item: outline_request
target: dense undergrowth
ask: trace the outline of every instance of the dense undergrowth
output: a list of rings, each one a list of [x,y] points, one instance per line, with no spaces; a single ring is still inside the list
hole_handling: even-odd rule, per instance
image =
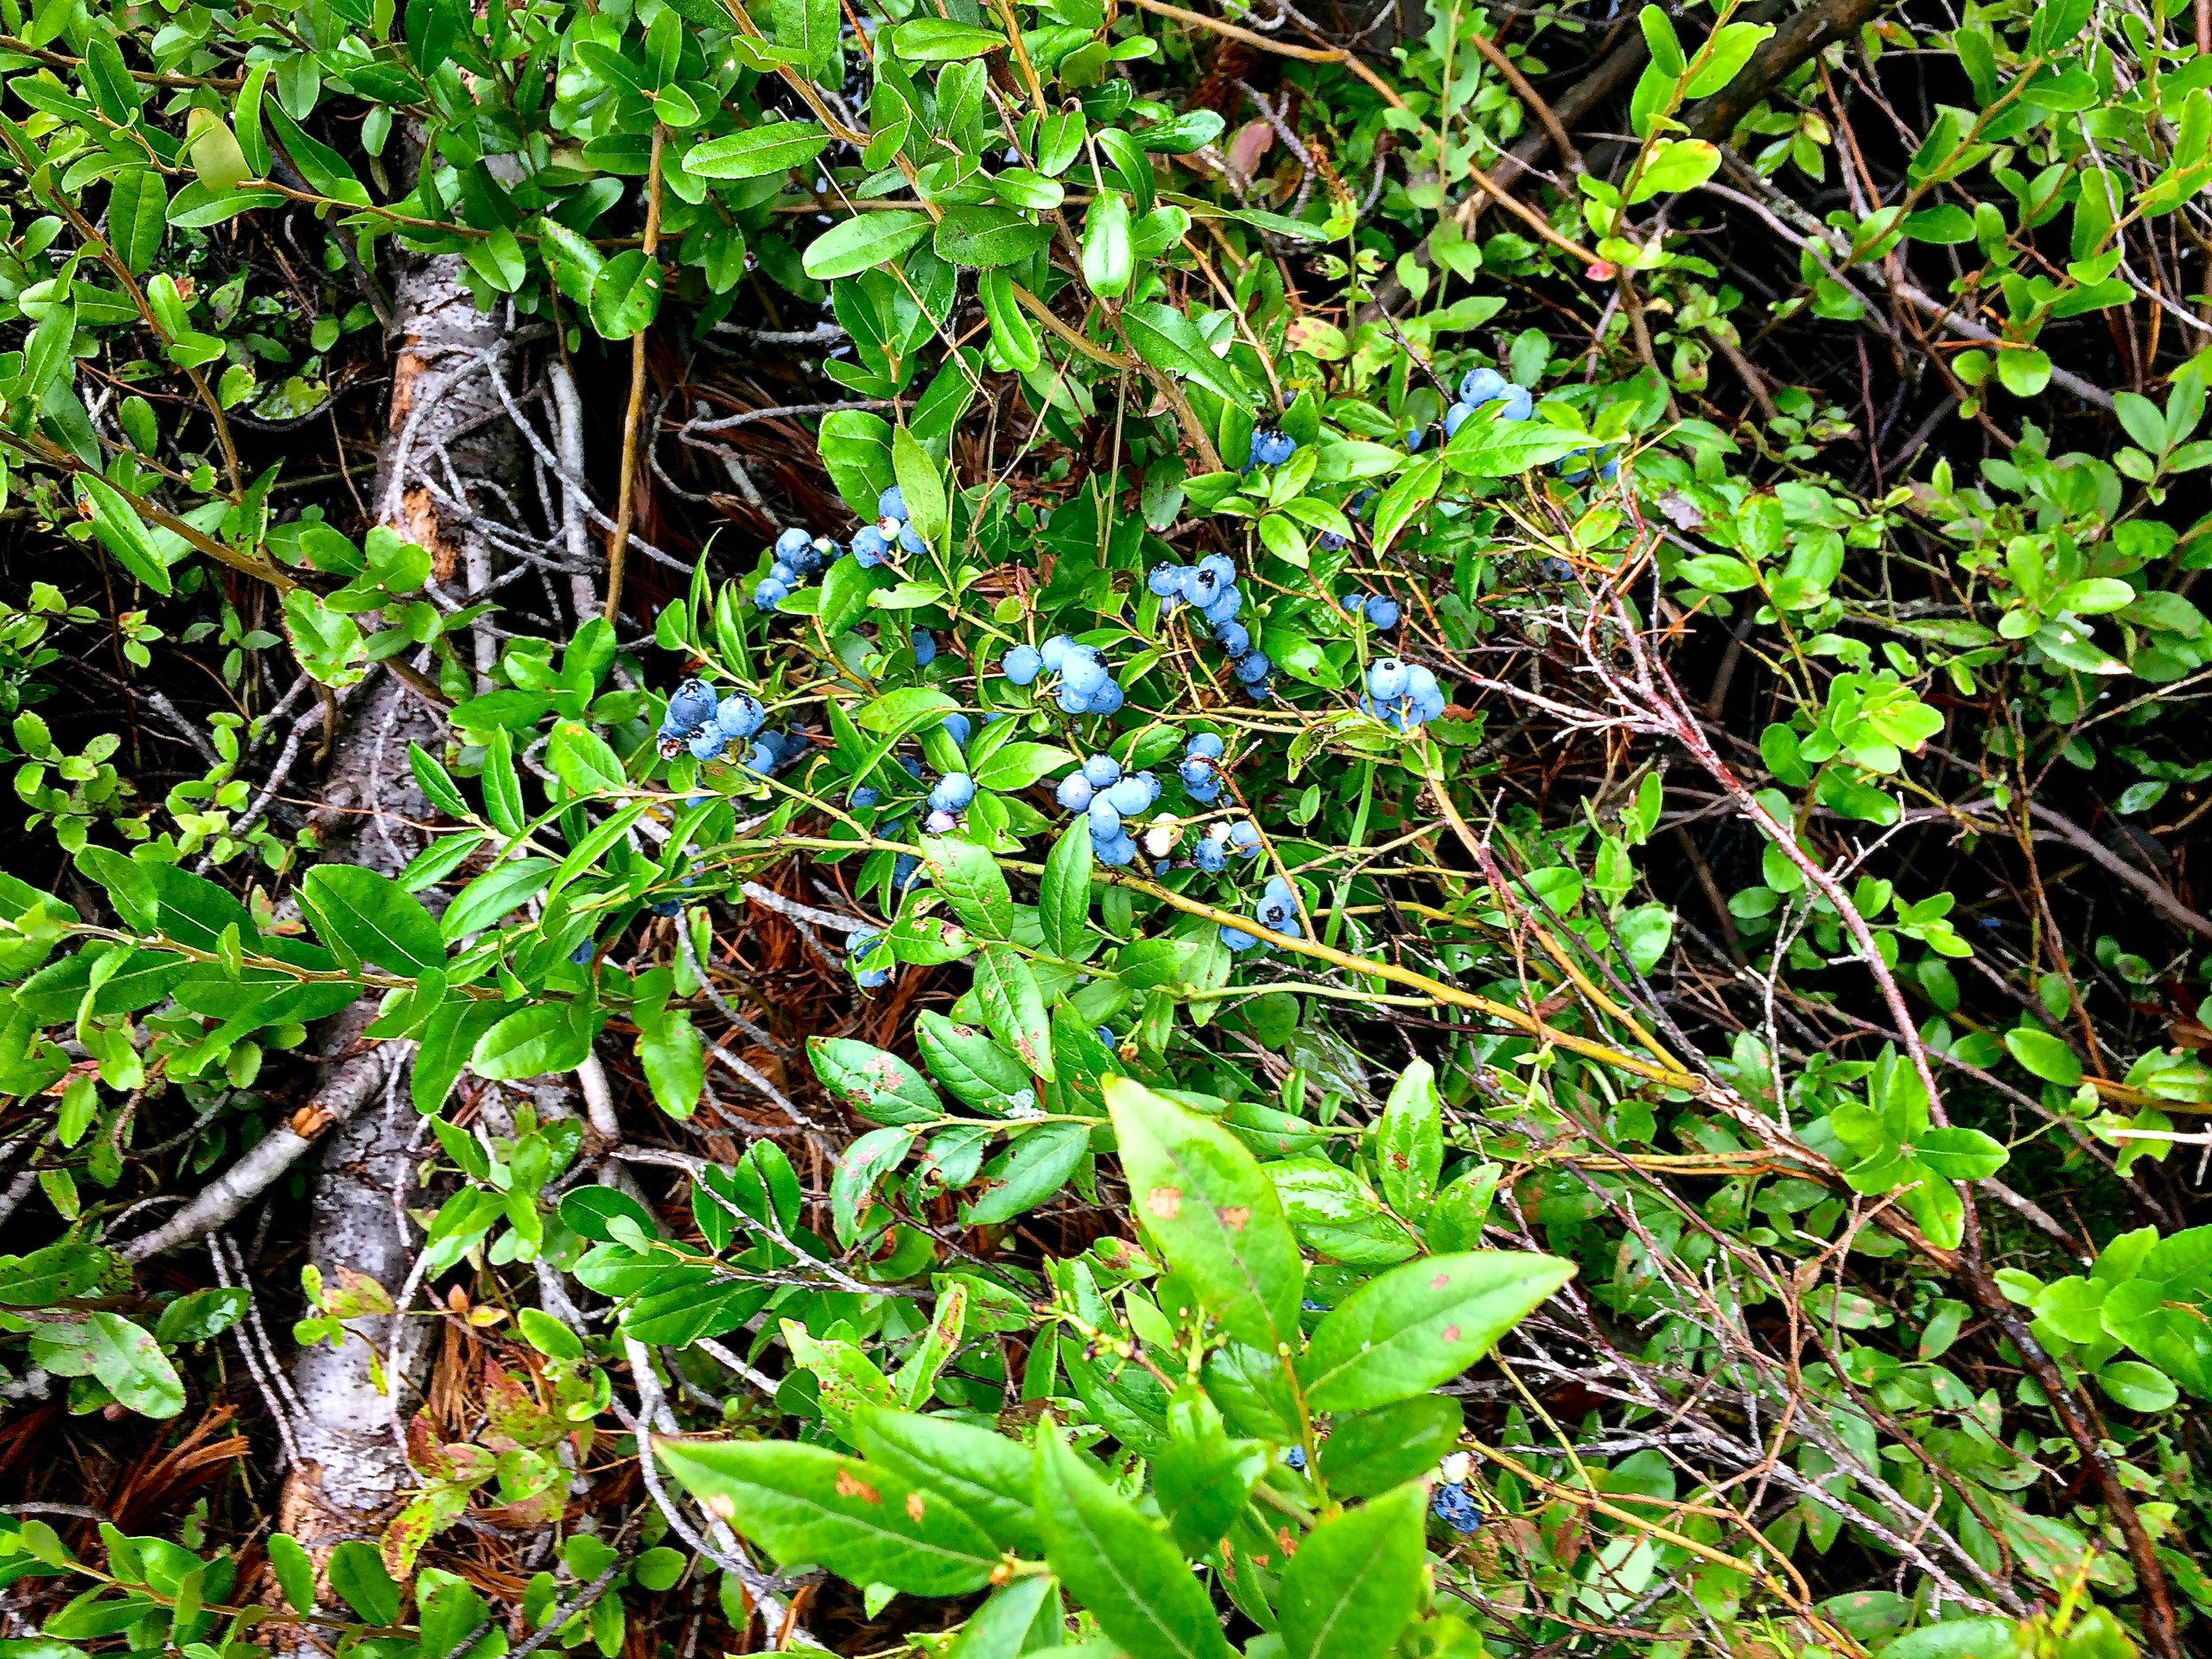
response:
[[[2131,4],[1295,9],[1089,0],[536,0],[1,2],[0,702],[20,813],[0,846],[0,1659],[164,1652],[477,1659],[534,1652],[1213,1655],[2076,1655],[2206,1649],[2212,1228],[2201,1225],[2212,931],[2193,883],[2207,796],[2204,413],[2212,360],[2212,9]]]

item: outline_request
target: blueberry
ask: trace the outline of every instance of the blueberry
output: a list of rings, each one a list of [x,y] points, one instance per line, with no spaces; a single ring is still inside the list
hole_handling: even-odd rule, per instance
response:
[[[694,678],[684,680],[671,696],[666,711],[665,728],[676,733],[687,733],[716,714],[717,698],[711,688],[700,680]]]
[[[1240,953],[1256,945],[1259,941],[1256,936],[1225,924],[1219,926],[1219,937],[1230,950]]]
[[[746,756],[742,764],[745,770],[764,776],[776,770],[780,758],[780,751],[775,744],[764,739],[755,743]]]
[[[1276,466],[1287,461],[1298,448],[1296,442],[1279,431],[1263,429],[1255,432],[1250,452],[1250,465]]]
[[[921,768],[919,761],[914,757],[910,755],[902,755],[898,757],[898,764],[911,778],[918,780],[921,775]]]
[[[1317,544],[1325,551],[1334,552],[1348,545],[1349,537],[1331,531],[1324,531],[1317,537]]]
[[[1194,862],[1201,870],[1208,873],[1217,873],[1225,866],[1226,857],[1222,843],[1209,838],[1200,841],[1194,852]]]
[[[1057,693],[1057,702],[1063,711],[1071,715],[1088,714],[1092,709],[1092,701],[1089,696],[1080,694],[1064,684]]]
[[[782,583],[771,578],[763,580],[756,588],[753,601],[757,609],[764,612],[775,611],[782,601],[789,596],[790,588]]]
[[[1094,1034],[1102,1045],[1110,1049],[1117,1046],[1118,1041],[1109,1026],[1102,1025],[1094,1029]]]
[[[596,953],[596,946],[593,941],[587,939],[577,946],[572,953],[569,959],[572,963],[581,965],[591,964]]]
[[[1448,439],[1455,435],[1463,422],[1475,412],[1474,406],[1463,403],[1455,403],[1446,411],[1442,421]]]
[[[902,892],[911,887],[919,877],[918,860],[914,855],[902,853],[895,856],[893,876],[893,887]]]
[[[799,572],[786,561],[778,558],[772,565],[766,579],[788,589],[795,588],[802,584]]]
[[[733,694],[721,702],[715,714],[715,724],[726,736],[733,739],[749,739],[757,732],[766,718],[766,710],[757,700],[747,694]]]
[[[1110,715],[1119,711],[1125,701],[1125,694],[1118,684],[1110,680],[1089,698],[1089,712],[1098,715]]]
[[[887,983],[890,977],[890,968],[866,969],[859,965],[882,936],[879,930],[864,927],[853,930],[847,937],[848,963],[853,966],[859,983],[865,987],[873,988]]]
[[[1419,451],[1425,439],[1427,430],[1424,427],[1417,427],[1409,430],[1405,436],[1403,446],[1409,454]]]
[[[1472,1534],[1482,1526],[1482,1517],[1471,1496],[1463,1485],[1440,1485],[1432,1495],[1431,1506],[1432,1513],[1452,1529],[1463,1534]]]
[[[721,757],[728,745],[728,740],[717,726],[704,724],[688,738],[688,746],[693,756],[703,763]]]
[[[1112,755],[1099,753],[1087,757],[1082,764],[1082,774],[1095,790],[1107,788],[1120,780],[1123,767]]]
[[[1217,778],[1210,777],[1202,782],[1193,783],[1186,781],[1186,792],[1192,801],[1203,805],[1211,805],[1220,798],[1221,784]]]
[[[888,544],[880,532],[873,526],[867,526],[856,532],[851,541],[851,551],[856,562],[864,568],[873,568],[882,564],[888,550]]]
[[[930,804],[938,810],[956,812],[964,810],[973,800],[976,790],[974,780],[966,773],[954,772],[946,775],[940,780],[929,796]]]
[[[1563,582],[1572,579],[1574,572],[1573,565],[1563,557],[1554,556],[1542,560],[1538,566],[1539,574],[1545,581]]]
[[[1509,382],[1502,398],[1503,406],[1498,419],[1505,422],[1523,422],[1530,419],[1532,413],[1534,399],[1528,388]]]
[[[1372,627],[1380,630],[1387,630],[1396,626],[1401,618],[1401,608],[1395,600],[1381,594],[1368,596],[1363,608],[1366,619]]]
[[[1307,1456],[1302,1448],[1294,1447],[1287,1451],[1285,1457],[1285,1463],[1290,1468],[1295,1470],[1304,1470],[1307,1465]]]
[[[1264,680],[1271,670],[1272,664],[1263,652],[1253,649],[1236,662],[1233,672],[1238,679],[1248,686]]]
[[[1124,867],[1133,862],[1138,849],[1135,841],[1125,832],[1102,841],[1094,841],[1094,854],[1101,862],[1113,867]]]
[[[1117,812],[1125,818],[1135,816],[1148,810],[1156,798],[1159,786],[1149,772],[1125,776],[1105,790],[1105,798]]]
[[[877,504],[879,517],[892,518],[905,521],[907,514],[902,489],[895,484],[881,492]]]
[[[1181,592],[1185,572],[1183,568],[1165,562],[1155,566],[1148,577],[1148,588],[1152,594],[1164,598],[1178,596]]]
[[[1087,810],[1094,845],[1118,835],[1122,829],[1122,814],[1106,795],[1095,795],[1090,802]]]
[[[1033,682],[1042,669],[1041,655],[1035,648],[1026,644],[1020,644],[1010,650],[1001,663],[1002,669],[1010,682],[1018,687],[1026,687]]]
[[[1216,733],[1202,732],[1192,736],[1187,745],[1187,755],[1217,760],[1224,754],[1224,741]]]
[[[1061,780],[1055,795],[1060,806],[1071,812],[1086,810],[1090,803],[1095,789],[1087,778],[1079,770]]]
[[[1208,758],[1198,757],[1186,757],[1178,768],[1179,773],[1187,787],[1202,789],[1213,781],[1214,775],[1212,767]]]
[[[956,827],[958,820],[956,814],[950,810],[940,808],[928,812],[925,820],[925,827],[930,833],[941,835],[949,833]]]
[[[1040,659],[1044,672],[1058,673],[1062,671],[1068,653],[1075,648],[1075,641],[1070,636],[1063,634],[1054,636],[1047,641],[1040,651]]]
[[[938,649],[933,635],[926,629],[918,627],[911,630],[910,641],[918,666],[926,666],[936,657]]]
[[[1468,372],[1460,381],[1459,399],[1463,403],[1472,407],[1506,396],[1509,383],[1493,368],[1479,367]]]
[[[682,907],[680,900],[653,901],[648,907],[649,913],[657,918],[667,918],[675,917],[680,914]]]
[[[962,712],[956,711],[946,714],[941,726],[956,747],[964,749],[968,743],[972,733],[972,723],[968,716]]]
[[[926,545],[910,522],[902,526],[897,534],[897,545],[909,555],[920,556],[926,552]]]
[[[1248,629],[1240,623],[1230,621],[1217,626],[1215,632],[1217,639],[1226,654],[1233,659],[1246,654],[1250,649],[1250,636]]]
[[[1405,664],[1394,657],[1384,657],[1371,663],[1367,678],[1368,690],[1379,702],[1390,702],[1403,695],[1407,682],[1408,672]]]
[[[1217,627],[1232,620],[1239,614],[1242,603],[1240,590],[1233,586],[1225,586],[1203,612],[1210,623]]]
[[[1256,856],[1263,840],[1256,826],[1247,818],[1239,822],[1230,827],[1228,841],[1248,856]]]
[[[880,792],[873,787],[864,786],[854,789],[849,797],[851,804],[856,808],[864,809],[875,806],[880,799]]]
[[[1063,683],[1081,696],[1091,697],[1108,682],[1110,677],[1108,669],[1094,655],[1079,655],[1071,652],[1064,664],[1062,672]]]

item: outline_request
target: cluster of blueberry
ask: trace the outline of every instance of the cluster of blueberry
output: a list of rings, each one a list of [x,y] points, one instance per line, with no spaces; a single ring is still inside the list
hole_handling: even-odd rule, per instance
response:
[[[1088,816],[1094,855],[1102,862],[1115,868],[1129,864],[1137,854],[1137,844],[1125,824],[1150,810],[1159,796],[1161,785],[1150,772],[1125,774],[1119,762],[1110,755],[1100,753],[1087,757],[1079,769],[1063,780],[1056,791],[1058,802],[1066,810],[1085,812]]]
[[[1422,664],[1408,664],[1392,657],[1376,660],[1368,670],[1365,690],[1359,702],[1363,711],[1402,732],[1441,715],[1448,702],[1433,672]]]
[[[1296,895],[1289,881],[1279,873],[1269,878],[1253,918],[1263,928],[1294,938],[1302,937]],[[1222,940],[1233,952],[1241,952],[1260,942],[1256,936],[1225,924],[1218,929]]]
[[[749,694],[735,693],[718,700],[714,690],[695,677],[682,682],[670,698],[658,736],[661,754],[670,759],[687,748],[695,758],[703,762],[724,758],[733,743],[751,743],[740,764],[756,773],[768,776],[789,765],[805,753],[810,744],[803,730],[762,732],[768,710]]]
[[[769,574],[756,587],[753,602],[761,611],[772,611],[808,579],[818,573],[825,565],[842,557],[847,550],[829,537],[812,535],[803,528],[785,528],[774,544],[775,557]]]
[[[1348,615],[1363,616],[1369,626],[1379,631],[1386,631],[1395,627],[1401,619],[1401,606],[1396,600],[1386,595],[1354,592],[1342,595],[1339,603]]]
[[[856,965],[873,948],[882,933],[878,929],[863,927],[851,930],[847,938],[848,962],[854,964],[856,981],[863,988],[874,989],[887,984],[892,977],[893,969],[889,964],[874,968],[860,967]]]
[[[1217,640],[1230,658],[1233,674],[1255,701],[1264,701],[1271,694],[1271,661],[1253,643],[1248,628],[1237,619],[1243,603],[1234,563],[1225,555],[1213,553],[1191,567],[1163,563],[1153,569],[1147,580],[1150,592],[1165,601],[1170,611],[1176,603],[1188,603],[1203,614]]]
[[[1528,388],[1509,380],[1492,369],[1485,367],[1468,371],[1460,382],[1458,400],[1447,410],[1443,421],[1448,440],[1479,409],[1493,402],[1503,404],[1498,419],[1517,423],[1529,419],[1533,412],[1534,396]],[[1408,434],[1406,446],[1409,452],[1419,449],[1426,435],[1425,428],[1415,428]]]
[[[1211,733],[1201,733],[1189,738],[1185,757],[1178,768],[1187,793],[1194,802],[1211,806],[1220,797],[1221,781],[1218,763],[1224,752],[1223,740]]]
[[[926,552],[926,544],[909,520],[901,488],[895,485],[881,492],[878,503],[879,518],[874,525],[863,526],[853,537],[850,549],[861,567],[872,568],[887,562],[894,546],[913,556]]]
[[[1256,826],[1248,819],[1231,825],[1217,822],[1194,849],[1193,861],[1199,869],[1209,874],[1218,873],[1225,867],[1229,853],[1233,850],[1248,858],[1256,857],[1261,849],[1261,838]]]
[[[1048,640],[1041,649],[1023,643],[1011,649],[1000,665],[1010,684],[1027,687],[1042,673],[1059,676],[1056,699],[1064,713],[1110,715],[1120,710],[1126,695],[1094,647],[1079,643],[1064,634]]]
[[[1299,447],[1296,441],[1279,430],[1257,429],[1253,435],[1245,471],[1249,472],[1253,467],[1279,465],[1287,461]]]

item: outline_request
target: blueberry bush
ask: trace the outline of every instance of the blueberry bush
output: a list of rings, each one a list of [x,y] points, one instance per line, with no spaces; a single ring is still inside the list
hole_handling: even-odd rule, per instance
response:
[[[2212,634],[2191,592],[2211,557],[2212,6],[2084,0],[1327,7],[1131,0],[0,0],[0,710],[14,782],[0,913],[0,1656],[694,1659],[700,1651],[1156,1659],[1741,1655],[1755,1659],[2182,1659],[2212,1619],[2212,1217],[2204,1214],[2212,941],[2198,889]]]

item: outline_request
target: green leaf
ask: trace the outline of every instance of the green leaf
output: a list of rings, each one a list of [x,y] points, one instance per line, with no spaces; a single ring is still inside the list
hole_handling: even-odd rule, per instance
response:
[[[887,736],[906,734],[941,725],[943,715],[957,709],[959,704],[947,694],[931,687],[908,687],[889,693],[870,703],[856,718],[856,724],[864,730]]]
[[[1192,380],[1219,396],[1239,409],[1249,407],[1252,398],[1224,359],[1217,357],[1191,319],[1181,311],[1155,302],[1128,307],[1123,314],[1123,322],[1132,345],[1148,365],[1179,378]]]
[[[1340,1417],[1319,1451],[1319,1469],[1331,1494],[1340,1498],[1358,1498],[1379,1493],[1424,1474],[1455,1448],[1465,1423],[1462,1403],[1448,1395],[1425,1394],[1368,1412]]]
[[[62,1377],[94,1376],[124,1406],[150,1418],[165,1418],[179,1415],[186,1402],[180,1379],[150,1333],[116,1313],[96,1310],[65,1321],[44,1322],[35,1328],[29,1350],[32,1363]]]
[[[510,1080],[572,1071],[589,1056],[599,1020],[581,1008],[561,1002],[532,1004],[507,1016],[480,1037],[471,1054],[468,1066],[480,1077],[493,1080]]]
[[[1296,1344],[1304,1265],[1273,1186],[1235,1133],[1123,1077],[1105,1079],[1102,1090],[1114,1125],[1138,1223],[1229,1334],[1271,1356],[1284,1343]]]
[[[781,1563],[815,1562],[857,1585],[888,1584],[914,1595],[957,1595],[987,1585],[1000,1554],[987,1535],[949,1498],[881,1468],[818,1446],[765,1441],[693,1442],[657,1439],[653,1450],[665,1468],[709,1509],[763,1546]]]
[[[2175,1384],[2162,1372],[2147,1364],[2133,1361],[2119,1361],[2108,1363],[2096,1375],[2099,1385],[2110,1398],[2129,1410],[2146,1413],[2159,1413],[2172,1408],[2179,1395]]]
[[[909,63],[924,64],[949,62],[972,58],[1009,46],[1003,31],[945,19],[924,17],[902,24],[889,33],[896,56]]]
[[[1069,1447],[1055,1426],[1039,1435],[1036,1455],[1036,1509],[1049,1566],[1118,1646],[1145,1659],[1233,1659],[1210,1600],[1170,1541]]]
[[[2070,1089],[2079,1086],[2083,1076],[2080,1062],[2067,1045],[2053,1034],[2030,1027],[2024,1027],[2004,1033],[2004,1044],[2015,1061],[2038,1078]]]
[[[978,955],[973,981],[987,1022],[995,1034],[1010,1047],[1035,1076],[1048,1082],[1056,1079],[1048,1015],[1035,979],[1025,959],[1006,945],[987,945]]]
[[[704,1042],[686,1010],[664,1009],[657,1018],[649,1018],[641,1008],[637,1012],[638,1035],[635,1050],[656,1102],[672,1117],[684,1119],[692,1114],[703,1095],[704,1084]]]
[[[250,1294],[243,1286],[204,1289],[182,1295],[164,1308],[155,1331],[156,1341],[165,1346],[178,1346],[206,1340],[230,1328],[247,1312]]]
[[[949,1650],[946,1659],[1013,1659],[1031,1648],[1029,1639],[1050,1598],[1056,1602],[1051,1615],[1057,1615],[1056,1581],[1049,1576],[1039,1574],[1018,1578],[999,1590],[970,1617]],[[1052,1628],[1058,1629],[1056,1616]]]
[[[927,213],[901,209],[862,212],[833,227],[808,246],[801,262],[806,275],[820,281],[852,275],[895,259],[927,235],[933,227]]]
[[[941,545],[949,526],[949,506],[941,467],[908,427],[901,426],[892,435],[892,461],[912,526],[926,541]]]
[[[399,1615],[402,1595],[373,1546],[361,1540],[347,1540],[333,1548],[326,1568],[330,1586],[368,1624],[382,1626],[396,1624]]]
[[[948,1115],[942,1102],[922,1075],[900,1056],[854,1040],[816,1036],[809,1040],[808,1053],[821,1083],[863,1117],[879,1125],[897,1125],[932,1121]]]
[[[441,924],[443,936],[450,942],[491,927],[536,894],[545,885],[556,865],[553,860],[543,857],[528,857],[500,863],[472,880],[448,908]]]
[[[1972,216],[1958,206],[1947,204],[1910,214],[1903,219],[1901,228],[1909,240],[1926,243],[1946,245],[1970,242],[1975,239],[1975,227]]]
[[[306,1549],[288,1533],[274,1532],[267,1540],[266,1551],[272,1571],[285,1598],[294,1611],[303,1615],[311,1615],[315,1607],[315,1567]]]
[[[933,884],[968,930],[986,939],[1005,941],[1012,939],[1013,902],[1005,876],[990,853],[972,842],[949,837],[924,837],[924,857],[931,868]]]
[[[111,188],[107,230],[110,243],[127,268],[134,275],[145,274],[160,251],[166,228],[167,191],[161,176],[151,168],[133,167],[118,173]]]
[[[608,258],[593,277],[587,310],[595,331],[609,341],[627,339],[649,325],[657,313],[663,277],[657,261],[648,257],[641,249],[631,249]]]
[[[694,177],[720,180],[741,180],[780,173],[812,160],[829,143],[829,135],[813,122],[779,119],[710,141],[686,152],[683,170]]]
[[[951,264],[970,267],[993,268],[1016,264],[1049,244],[1053,234],[1049,227],[1033,221],[1019,210],[1002,206],[979,205],[949,207],[936,226],[932,247],[939,257]]]
[[[1919,1161],[1946,1180],[1978,1180],[1994,1173],[2009,1159],[2005,1145],[1980,1131],[1963,1127],[1937,1127],[1921,1131],[1914,1139],[1914,1150]]]
[[[558,721],[551,730],[546,750],[546,764],[572,793],[584,795],[623,790],[629,783],[621,762],[609,744],[595,732],[579,721]]]
[[[1417,1222],[1425,1217],[1434,1199],[1442,1162],[1441,1106],[1431,1065],[1417,1059],[1400,1075],[1374,1132],[1376,1164],[1384,1196],[1401,1216]]]
[[[1118,194],[1110,191],[1095,196],[1087,213],[1081,247],[1082,265],[1085,281],[1101,298],[1118,298],[1126,292],[1135,271],[1128,204]]]
[[[0,1305],[20,1307],[49,1306],[87,1293],[96,1286],[116,1257],[104,1248],[81,1241],[62,1240],[20,1256],[0,1256]]]
[[[2060,590],[2052,602],[2050,610],[2069,611],[2080,614],[2098,614],[2122,610],[2135,601],[2137,595],[2128,582],[2111,578],[2093,578],[2070,583]]]
[[[1357,1410],[1379,1406],[1426,1391],[1455,1376],[1488,1353],[1501,1335],[1573,1276],[1574,1263],[1548,1256],[1477,1251],[1406,1262],[1360,1287],[1318,1325],[1298,1367],[1311,1408],[1322,1411]]]
[[[1007,742],[978,764],[972,776],[979,787],[1002,793],[1013,793],[1032,787],[1037,780],[1070,764],[1075,757],[1067,750],[1054,745],[1018,741]]]
[[[1501,478],[1517,475],[1596,445],[1586,434],[1542,423],[1540,419],[1509,422],[1483,411],[1464,421],[1442,450],[1442,460],[1457,473],[1481,478]]]
[[[143,522],[128,499],[96,474],[81,472],[75,480],[90,507],[94,531],[101,542],[133,575],[162,595],[173,593],[173,584],[166,565],[152,544]],[[65,307],[49,315],[71,314]]]
[[[1288,1659],[1356,1659],[1391,1650],[1421,1601],[1425,1562],[1422,1526],[1427,1495],[1420,1482],[1409,1482],[1360,1508],[1324,1522],[1307,1535],[1283,1571],[1278,1605],[1281,1635]]]
[[[1434,499],[1441,484],[1444,464],[1440,454],[1417,457],[1402,475],[1386,490],[1376,505],[1372,535],[1378,557],[1386,550],[1398,534]]]
[[[1087,816],[1078,814],[1069,829],[1063,833],[1048,858],[1040,889],[1039,917],[1045,951],[1064,961],[1079,962],[1088,959],[1099,943],[1087,926],[1094,856]]]
[[[1640,204],[1661,194],[1678,193],[1697,188],[1709,179],[1719,165],[1720,154],[1717,147],[1702,140],[1662,140],[1655,146],[1626,200],[1631,204]]]
[[[302,904],[311,907],[320,931],[326,930],[354,956],[396,975],[413,976],[446,963],[446,941],[439,925],[419,901],[380,872],[352,864],[324,864],[311,868],[302,881]]]

